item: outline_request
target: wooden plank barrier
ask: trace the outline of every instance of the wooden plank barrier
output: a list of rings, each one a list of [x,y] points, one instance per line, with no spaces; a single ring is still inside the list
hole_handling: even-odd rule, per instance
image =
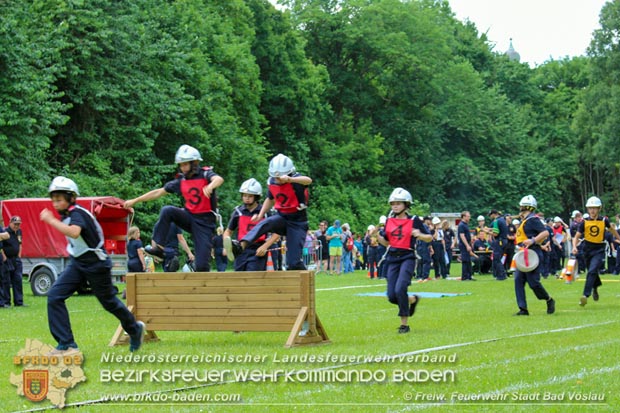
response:
[[[180,273],[132,273],[126,275],[127,305],[137,319],[145,323],[147,331],[145,341],[158,341],[156,331],[263,331],[268,332],[291,331],[284,347],[311,344],[328,343],[329,339],[316,313],[314,272],[309,271],[268,271],[262,272],[202,272]],[[129,339],[120,325],[111,341],[110,346],[127,343]]]

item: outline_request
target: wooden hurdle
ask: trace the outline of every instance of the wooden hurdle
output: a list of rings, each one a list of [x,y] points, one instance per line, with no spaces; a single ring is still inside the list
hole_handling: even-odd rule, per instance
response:
[[[203,272],[181,273],[137,273],[127,274],[127,306],[137,318],[145,323],[147,331],[145,341],[159,341],[156,331],[263,331],[268,332],[291,331],[284,347],[300,345],[329,343],[329,339],[316,313],[314,273],[309,271],[284,271],[266,272]],[[110,346],[127,343],[129,338],[120,325],[111,340]]]

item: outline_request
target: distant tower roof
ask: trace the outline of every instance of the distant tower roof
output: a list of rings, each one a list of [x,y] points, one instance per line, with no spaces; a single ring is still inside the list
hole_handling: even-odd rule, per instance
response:
[[[512,42],[512,38],[510,38],[510,44],[508,49],[505,53],[508,57],[510,60],[519,62],[520,60],[520,55],[514,48]]]

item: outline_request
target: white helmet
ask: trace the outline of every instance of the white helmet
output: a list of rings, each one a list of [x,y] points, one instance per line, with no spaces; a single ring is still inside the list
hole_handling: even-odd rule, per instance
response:
[[[600,199],[598,197],[594,197],[594,196],[588,199],[586,203],[586,207],[602,207],[602,203]]]
[[[410,193],[406,190],[402,188],[399,187],[394,189],[389,198],[389,203],[394,202],[399,202],[397,201],[408,203],[410,204],[412,201],[412,197]]]
[[[48,189],[48,193],[57,192],[57,191],[61,192],[65,192],[74,194],[75,196],[79,196],[79,191],[76,183],[72,180],[63,176],[58,176],[53,179]]]
[[[477,221],[483,221],[485,220],[484,216],[481,215],[477,217]]]
[[[583,218],[585,219],[589,219],[590,217],[590,215],[588,213],[584,213],[586,214],[583,214]]]
[[[252,178],[250,178],[242,183],[241,188],[240,186],[239,192],[243,194],[248,194],[261,196],[262,194],[262,186],[256,179]]]
[[[376,227],[375,226],[371,224],[372,225],[369,225],[367,230],[370,231],[374,231]]]
[[[381,225],[385,225],[387,220],[387,217],[385,215],[381,215],[383,216],[380,216],[379,220],[379,224]]]
[[[523,207],[526,207],[537,208],[537,202],[535,198],[531,195],[526,195],[528,196],[523,197],[520,202],[519,205]]]
[[[512,224],[512,225],[516,226],[520,224],[520,221],[517,219],[513,219]]]
[[[440,218],[435,216],[435,217],[432,218],[432,223],[433,225],[437,225],[437,224],[441,223],[441,219]]]
[[[554,217],[553,221],[554,223],[558,223],[562,222],[562,220],[559,216],[555,216],[557,217]]]
[[[201,155],[197,149],[191,146],[185,144],[180,146],[176,153],[175,158],[175,163],[177,164],[185,162],[196,161],[202,161]]]
[[[273,177],[277,177],[286,176],[292,174],[296,172],[295,166],[290,158],[282,154],[278,154],[270,161],[268,170],[269,176]]]
[[[572,210],[571,218],[575,218],[576,216],[581,214],[582,213],[578,210],[574,210],[573,212]]]

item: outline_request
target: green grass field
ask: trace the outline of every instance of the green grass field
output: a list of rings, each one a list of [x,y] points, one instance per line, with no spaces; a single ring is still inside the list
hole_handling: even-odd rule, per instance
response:
[[[490,275],[478,276],[478,283],[447,280],[413,283],[409,291],[423,296],[411,323],[412,333],[398,335],[397,307],[386,302],[384,281],[367,279],[365,271],[341,276],[317,275],[317,310],[332,344],[284,349],[288,333],[159,332],[160,342],[146,343],[137,355],[152,356],[250,357],[261,361],[181,362],[159,361],[136,363],[105,361],[106,357],[128,355],[128,346],[107,347],[117,325],[116,319],[104,311],[93,296],[74,296],[68,301],[74,332],[85,358],[83,367],[87,380],[67,392],[65,410],[90,412],[111,411],[227,412],[352,411],[397,412],[415,411],[550,412],[619,411],[618,378],[620,371],[619,349],[620,277],[604,275],[600,301],[578,306],[583,287],[583,279],[570,285],[554,278],[542,282],[557,302],[557,314],[547,316],[545,303],[536,300],[527,288],[530,317],[517,317],[513,281],[496,282]],[[9,382],[9,373],[21,374],[22,367],[13,365],[13,359],[29,337],[52,345],[56,344],[47,329],[46,299],[32,296],[28,284],[24,284],[28,307],[0,310],[3,335],[0,341],[1,378],[0,383],[0,410],[10,412],[55,408],[48,400],[36,404],[16,394],[16,387]],[[209,381],[152,380],[150,374],[172,369],[195,372],[203,380],[206,370],[214,374]],[[110,371],[145,370],[141,382],[107,380]],[[131,395],[129,401],[102,401],[112,395]],[[240,380],[234,375],[253,371],[253,380]],[[437,298],[424,295],[432,292],[462,294]],[[194,401],[203,398],[233,399],[233,401]],[[324,359],[308,361],[311,356]]]

